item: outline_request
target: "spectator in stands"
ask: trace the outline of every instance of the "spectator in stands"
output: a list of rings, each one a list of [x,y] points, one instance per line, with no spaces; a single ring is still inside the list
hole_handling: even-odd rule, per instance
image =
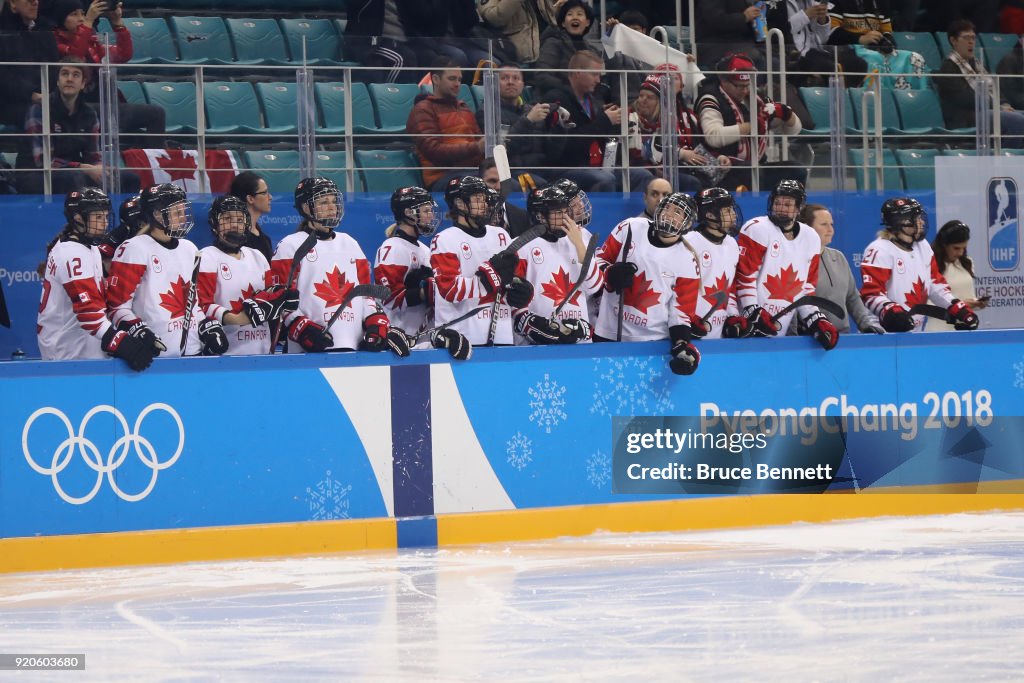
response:
[[[435,62],[430,71],[433,93],[429,95],[420,95],[408,117],[407,132],[415,137],[415,144],[418,157],[422,166],[425,185],[432,191],[443,191],[451,178],[471,175],[484,157],[484,138],[472,111],[458,96],[462,81],[462,72],[451,58],[442,57]]]
[[[975,275],[973,269],[973,261],[967,254],[967,248],[970,237],[970,228],[960,220],[953,220],[944,224],[938,231],[936,237],[932,243],[932,249],[937,267],[947,282],[954,297],[960,300],[975,312],[988,306],[988,297],[978,299],[975,289]],[[929,318],[926,323],[925,332],[954,331],[954,326],[937,319]],[[932,303],[941,304],[938,300]]]
[[[26,118],[25,131],[30,137],[31,150],[24,144],[18,160],[18,168],[42,169],[44,161],[44,144],[50,144],[53,194],[62,194],[89,186],[98,187],[102,184],[101,156],[98,147],[99,123],[96,111],[80,97],[88,79],[88,70],[79,58],[67,57],[61,60],[55,92],[50,96],[50,133],[55,135],[46,140],[43,136],[42,102],[32,105]],[[19,173],[19,191],[28,194],[41,194],[44,187],[41,173]],[[122,192],[135,192],[139,190],[139,178],[135,173],[121,170]]]
[[[609,18],[606,23],[609,31],[616,25],[619,24],[645,35],[647,35],[650,29],[650,23],[647,18],[642,12],[635,10],[625,10],[616,18]]]
[[[59,58],[51,22],[39,16],[39,0],[2,0],[3,4],[0,13],[0,62],[56,62]],[[38,66],[0,66],[0,123],[20,127],[24,124],[26,113],[31,105],[42,100],[42,87],[40,81],[40,70]]]
[[[765,62],[761,46],[755,38],[754,23],[761,15],[761,10],[749,0],[695,0],[697,3],[695,11],[696,19],[696,39],[700,48],[698,52],[702,65],[712,65],[718,62],[728,53],[745,53],[756,64],[758,69],[763,69]]]
[[[1019,78],[1024,72],[1024,39],[1019,39],[1012,50],[1001,59],[997,67],[997,73],[1001,76],[1011,76],[1011,78],[1002,78],[999,82],[1002,105],[1008,105],[1016,110],[1024,110],[1024,78]]]
[[[673,189],[670,183],[663,178],[654,178],[648,184],[643,194],[644,207],[644,211],[639,217],[645,218],[651,221],[654,221],[654,213],[661,200],[673,193]]]
[[[251,225],[246,245],[260,252],[270,261],[274,252],[273,245],[270,238],[263,229],[259,222],[262,217],[271,212],[272,196],[265,178],[261,175],[252,171],[244,171],[233,178],[228,194],[243,200],[247,206]]]
[[[51,15],[54,21],[58,51],[61,57],[78,57],[87,63],[98,64],[102,62],[105,52],[109,53],[110,62],[117,64],[126,63],[131,59],[133,52],[132,38],[122,19],[122,6],[119,1],[113,10],[108,10],[109,4],[103,0],[93,0],[87,11],[83,10],[80,0],[57,0]],[[162,136],[165,132],[166,114],[161,106],[146,104],[132,104],[125,101],[124,96],[119,93],[118,118],[120,132],[144,132]],[[107,51],[100,42],[94,27],[97,20],[103,15],[107,16],[113,29],[116,43]],[[98,102],[98,88],[89,88],[85,94],[85,100],[91,103]],[[163,139],[155,144],[146,144],[144,139],[136,144],[144,147],[163,147]]]
[[[568,134],[564,151],[559,160],[567,166],[559,173],[576,183],[587,192],[616,190],[621,188],[619,174],[604,168],[607,142],[620,131],[622,113],[618,105],[606,103],[597,88],[603,63],[599,55],[587,49],[573,54],[568,64],[570,70],[568,87],[555,91],[552,96],[568,113]],[[630,168],[630,189],[642,191],[652,176],[646,169]],[[614,159],[608,159],[609,165],[614,165]]]
[[[480,0],[478,11],[480,17],[485,24],[493,29],[502,33],[512,44],[515,48],[519,62],[523,64],[531,64],[537,60],[540,50],[540,40],[542,20],[535,0]]]
[[[890,12],[890,4],[888,0],[834,0],[829,16],[832,31],[827,42],[833,45],[875,45],[884,39],[885,34],[891,35],[893,30]]]
[[[505,228],[514,239],[531,227],[532,223],[527,211],[513,204],[508,201],[508,191],[515,188],[512,183],[507,183],[503,186],[500,180],[495,161],[493,157],[486,157],[479,167],[479,177],[493,190],[501,195],[502,201],[501,205],[495,212],[494,225]]]
[[[524,83],[521,69],[516,64],[505,64],[498,69],[498,84],[500,103],[500,129],[499,142],[506,144],[509,164],[515,171],[530,173],[537,188],[545,184],[544,171],[538,170],[546,165],[546,160],[559,158],[565,142],[564,136],[550,136],[551,127],[560,126],[560,119],[552,120],[552,114],[557,117],[557,105],[553,112],[551,103],[528,103],[523,99]],[[481,106],[476,113],[477,122],[481,130],[485,129],[484,121],[485,109]]]
[[[939,94],[945,122],[948,128],[972,127],[976,125],[975,112],[975,90],[982,82],[980,77],[986,74],[985,66],[974,55],[977,37],[973,23],[965,19],[959,19],[950,24],[947,35],[952,50],[947,58],[943,60],[934,82]],[[1019,148],[1024,147],[1024,113],[1015,110],[1008,104],[1002,104],[999,114],[1004,146]]]
[[[821,241],[821,255],[815,294],[828,299],[843,307],[847,314],[842,320],[826,311],[821,311],[840,333],[848,333],[850,329],[850,319],[854,318],[860,332],[885,334],[877,318],[867,310],[862,301],[848,261],[842,252],[829,247],[835,232],[832,214],[825,206],[818,204],[806,204],[800,212],[799,222],[810,226],[818,235]],[[788,334],[807,334],[798,321],[798,316],[795,315]]]
[[[700,85],[702,96],[698,99],[696,110],[704,137],[704,144],[711,154],[729,156],[732,167],[718,185],[731,191],[743,187],[750,188],[752,179],[751,162],[756,157],[760,161],[759,178],[762,187],[775,187],[781,180],[790,179],[805,183],[807,174],[806,168],[786,168],[780,165],[767,163],[767,134],[769,130],[784,135],[795,135],[801,131],[801,121],[791,108],[782,103],[766,102],[757,96],[754,117],[749,111],[751,78],[755,71],[754,63],[745,55],[728,55],[713,69],[723,75],[708,76]],[[754,141],[752,120],[756,121],[757,150],[752,152]]]
[[[345,58],[355,60],[366,66],[376,67],[378,71],[367,72],[363,71],[354,72],[356,77],[371,82],[416,82],[420,76],[412,69],[418,65],[416,54],[409,42],[409,33],[407,27],[414,25],[410,17],[414,15],[418,0],[346,0]]]

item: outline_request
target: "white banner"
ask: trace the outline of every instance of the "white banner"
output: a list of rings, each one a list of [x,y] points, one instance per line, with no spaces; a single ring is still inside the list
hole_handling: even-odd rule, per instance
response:
[[[976,277],[976,292],[978,296],[992,296],[988,307],[978,312],[983,329],[1024,328],[1024,265],[1021,258],[1020,191],[1024,186],[1024,157],[941,157],[936,157],[936,219],[933,231],[949,220],[959,219],[972,228],[967,254],[972,258]]]

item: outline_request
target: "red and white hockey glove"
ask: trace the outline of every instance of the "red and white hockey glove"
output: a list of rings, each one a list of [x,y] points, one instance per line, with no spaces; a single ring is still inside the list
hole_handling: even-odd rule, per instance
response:
[[[390,325],[389,319],[382,313],[374,313],[367,317],[363,322],[364,333],[360,348],[364,350],[377,351],[390,350],[401,358],[409,356],[411,352],[409,341],[403,331]]]
[[[954,325],[956,330],[976,330],[979,325],[979,318],[968,306],[956,298],[947,310],[946,317],[946,322]]]
[[[332,347],[334,343],[333,338],[323,327],[313,322],[308,318],[303,316],[291,324],[288,335],[291,340],[297,342],[306,352],[322,352]]]
[[[837,329],[827,318],[823,313],[817,312],[808,317],[804,322],[808,330],[816,341],[827,351],[835,347],[838,341],[839,333]]]
[[[743,313],[752,327],[751,335],[756,336],[776,336],[781,328],[777,322],[773,321],[771,315],[762,307],[756,305],[746,306]]]
[[[111,326],[104,335],[101,341],[101,347],[107,353],[125,360],[133,371],[142,371],[149,367],[157,351],[151,345],[133,337],[124,330],[119,330]]]

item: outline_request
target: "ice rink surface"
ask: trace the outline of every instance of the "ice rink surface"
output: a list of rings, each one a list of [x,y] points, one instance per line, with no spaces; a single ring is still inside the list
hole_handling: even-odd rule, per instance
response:
[[[345,680],[486,681],[698,680],[1019,681],[1024,677],[1024,513],[918,517],[696,533],[612,535],[454,549],[0,576],[0,653],[86,653],[86,672],[0,673],[0,680],[39,681]]]

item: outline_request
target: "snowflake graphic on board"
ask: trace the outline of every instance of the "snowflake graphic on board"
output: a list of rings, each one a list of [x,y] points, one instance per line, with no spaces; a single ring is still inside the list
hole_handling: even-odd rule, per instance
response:
[[[332,477],[331,471],[327,469],[324,479],[320,481],[313,487],[307,487],[306,491],[312,520],[322,520],[345,519],[349,518],[349,512],[350,500],[347,495],[352,491],[352,486],[343,484]]]
[[[566,402],[565,398],[566,388],[553,380],[545,373],[543,380],[535,384],[528,392],[531,398],[529,405],[531,411],[529,420],[544,429],[546,433],[551,433],[553,427],[555,427],[568,417],[565,411]]]
[[[588,458],[586,463],[587,481],[595,487],[599,489],[604,489],[605,485],[611,480],[611,462],[607,454],[602,451],[597,451]]]
[[[1015,372],[1014,387],[1020,389],[1024,389],[1024,360],[1014,363],[1013,367]]]
[[[596,359],[594,370],[594,392],[591,402],[591,412],[601,416],[667,415],[672,413],[675,406],[671,399],[670,384],[661,358],[626,357]]]
[[[532,443],[530,439],[517,431],[515,435],[507,442],[506,454],[508,463],[517,470],[522,471],[532,460]]]

